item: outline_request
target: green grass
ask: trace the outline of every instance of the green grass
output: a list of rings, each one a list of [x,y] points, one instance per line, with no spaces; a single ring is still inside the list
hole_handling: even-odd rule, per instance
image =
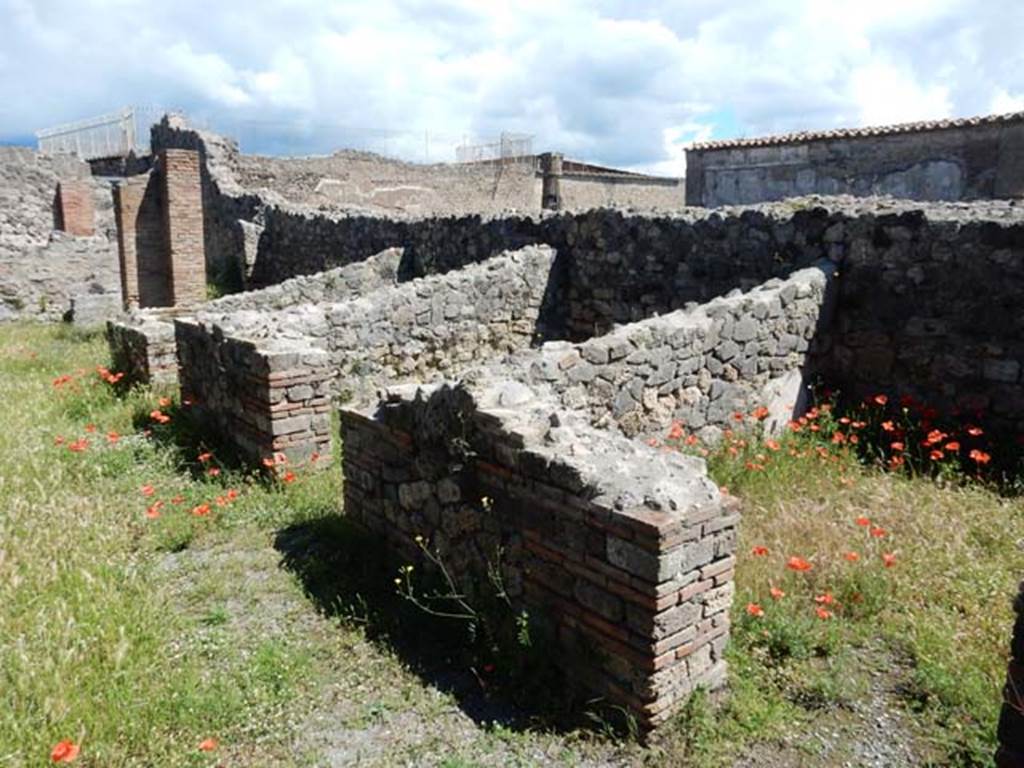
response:
[[[188,423],[187,412],[145,389],[116,394],[93,373],[109,359],[102,339],[53,327],[0,325],[0,766],[44,765],[54,744],[68,738],[82,745],[79,766],[317,765],[356,762],[369,765],[739,765],[838,764],[855,758],[871,717],[883,710],[923,765],[988,765],[1007,656],[1012,596],[1021,571],[1024,518],[1020,501],[975,484],[939,483],[880,472],[839,451],[821,459],[807,435],[789,435],[775,452],[756,442],[709,456],[712,475],[742,500],[729,695],[720,703],[700,694],[646,747],[630,744],[599,718],[590,728],[566,727],[529,715],[509,715],[507,699],[477,684],[461,658],[406,611],[392,586],[394,571],[346,523],[340,509],[340,472],[335,468],[301,475],[294,484],[271,482],[232,460],[231,453]],[[818,619],[813,598],[829,591],[838,602],[831,619]],[[814,563],[807,574],[788,571],[784,562],[795,554]],[[853,521],[863,514],[887,533],[875,539]],[[169,425],[154,425],[148,414],[157,407],[172,415]],[[208,736],[220,742],[213,753],[197,749]],[[215,502],[231,488],[239,497],[224,507]],[[67,444],[87,437],[88,449],[75,454]],[[158,518],[145,516],[154,501],[164,501]],[[761,618],[746,613],[748,602],[764,607]],[[767,592],[773,584],[787,593],[777,602]],[[895,566],[884,568],[881,553],[895,553]],[[208,517],[191,514],[204,502],[212,505]],[[74,381],[55,387],[52,380],[67,373]],[[851,549],[861,556],[854,564],[841,557]]]

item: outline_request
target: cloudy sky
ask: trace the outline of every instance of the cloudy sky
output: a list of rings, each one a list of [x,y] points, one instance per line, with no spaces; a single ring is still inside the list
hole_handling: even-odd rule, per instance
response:
[[[132,105],[182,110],[196,123],[239,138],[243,151],[284,154],[320,153],[343,147],[365,148],[414,160],[452,160],[457,143],[492,140],[503,131],[532,133],[535,149],[560,151],[580,159],[670,174],[683,172],[683,148],[689,141],[804,129],[864,125],[1024,109],[1024,0],[397,0],[351,2],[340,0],[174,0],[0,0],[0,143],[30,143],[35,130]]]

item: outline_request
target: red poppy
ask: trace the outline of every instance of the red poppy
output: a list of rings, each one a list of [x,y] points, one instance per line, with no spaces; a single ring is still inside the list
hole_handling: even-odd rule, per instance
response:
[[[905,447],[904,443],[899,441],[895,441],[890,443],[890,446],[893,452],[902,452]]]
[[[855,519],[855,523],[859,526],[866,527],[871,525],[870,519],[864,516],[860,516]]]
[[[987,453],[978,449],[972,449],[969,454],[969,458],[976,462],[977,464],[982,465],[989,463],[991,456]]]
[[[215,498],[215,504],[219,507],[223,507],[229,505],[229,501],[224,495],[220,495]]]
[[[820,605],[830,605],[835,604],[835,600],[833,595],[829,592],[827,592],[820,595],[814,597],[814,601]]]
[[[961,446],[959,442],[955,441],[952,441],[947,443],[944,447],[947,451],[951,452],[955,452],[959,451]]]
[[[141,486],[140,490],[142,495],[146,497],[154,496],[155,492],[155,488],[151,485],[147,484],[142,486]]]
[[[163,501],[157,501],[148,507],[146,511],[146,516],[150,519],[154,519],[160,516],[160,510],[164,503]]]
[[[95,424],[90,424],[85,425],[85,431],[89,433],[95,433],[95,432],[97,428]]]
[[[197,460],[202,463],[208,462],[212,457],[212,452],[205,452],[201,453],[197,456]]]
[[[227,498],[230,500],[234,500],[239,496],[239,492],[235,489],[229,489],[226,494]]]
[[[809,561],[797,556],[791,556],[786,564],[786,568],[799,572],[805,572],[810,570],[814,567]]]
[[[76,759],[80,751],[80,746],[70,740],[62,740],[55,745],[52,750],[50,756],[51,761],[57,763],[71,763]]]
[[[844,554],[843,556],[847,561],[851,562],[855,562],[859,559],[859,555],[857,552],[849,551]]]
[[[767,548],[763,546],[759,545],[753,547],[751,551],[752,555],[757,556],[767,556],[769,552]]]
[[[150,412],[150,418],[155,421],[162,424],[166,424],[171,420],[170,417],[163,413],[159,410],[155,410]]]
[[[745,418],[744,414],[739,412],[735,412],[732,416],[733,420],[737,422],[742,422]]]
[[[81,452],[85,451],[88,447],[88,440],[85,438],[81,438],[68,444],[68,449],[73,452]]]
[[[889,463],[892,468],[897,468],[903,465],[906,462],[902,456],[894,456],[890,458]]]
[[[64,436],[58,435],[56,436],[55,436],[53,441],[55,446],[56,445],[60,445],[64,444],[65,440]]]
[[[934,449],[929,452],[929,458],[934,461],[938,461],[944,458],[945,455],[942,450]]]
[[[211,477],[216,477],[220,475],[221,471],[220,469],[215,467],[210,467],[212,468],[207,469],[206,474]]]
[[[175,495],[171,500],[171,504],[178,505],[184,502],[184,496],[180,495]]]
[[[217,739],[211,737],[203,740],[198,746],[199,750],[208,752],[216,750],[218,746],[218,742]]]
[[[770,595],[774,600],[778,600],[784,597],[786,593],[781,589],[775,586],[771,586],[769,591]]]
[[[107,439],[109,444],[115,444],[119,441],[120,437],[119,433],[115,431],[111,431],[107,433]]]
[[[209,515],[210,511],[210,504],[204,503],[194,507],[192,510],[192,514],[196,516],[205,516]]]
[[[873,397],[873,402],[880,406],[885,406],[888,402],[888,397],[883,394],[878,394]]]
[[[746,607],[746,613],[754,617],[762,617],[764,614],[764,610],[759,604],[755,603],[749,603]]]
[[[830,611],[820,606],[815,609],[817,617],[822,620],[827,620],[832,618],[834,614]]]
[[[831,442],[835,444],[843,444],[846,440],[846,436],[841,432],[835,432],[832,437]]]
[[[887,432],[892,432],[896,429],[892,421],[883,421],[881,424],[882,429]]]
[[[870,534],[872,537],[879,538],[883,537],[887,535],[886,529],[879,527],[872,527],[870,530]]]
[[[285,483],[290,483],[296,480],[296,476],[293,471],[288,471],[283,475],[282,480]]]
[[[167,397],[160,397],[158,400],[158,404],[161,408],[165,408],[170,406],[172,402],[171,398]]]
[[[765,441],[765,447],[772,451],[778,451],[781,447],[780,443],[773,439],[769,439]]]
[[[984,430],[979,427],[975,426],[971,426],[966,429],[967,434],[973,437],[978,437],[984,434]]]
[[[893,553],[883,553],[882,558],[884,565],[887,568],[893,567],[896,563],[896,555]]]
[[[310,462],[315,463],[321,458],[321,456],[318,452],[314,451],[311,455],[310,458]]]
[[[764,406],[760,406],[754,410],[751,414],[752,417],[757,420],[763,420],[769,416],[770,412],[768,408]]]
[[[682,438],[684,433],[683,427],[680,422],[673,422],[667,436],[671,440],[678,440]]]
[[[699,438],[694,434],[690,434],[684,441],[685,445],[692,446],[699,442]]]

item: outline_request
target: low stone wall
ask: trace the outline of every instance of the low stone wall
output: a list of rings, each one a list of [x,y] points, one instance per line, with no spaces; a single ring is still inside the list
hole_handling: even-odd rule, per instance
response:
[[[771,430],[785,424],[802,405],[805,382],[814,369],[808,358],[817,334],[830,323],[833,297],[829,289],[836,267],[826,260],[814,268],[798,271],[785,280],[774,279],[746,294],[730,295],[693,308],[624,326],[607,334],[579,344],[551,343],[522,361],[529,382],[546,382],[558,393],[564,406],[587,410],[596,426],[615,426],[629,436],[666,429],[675,420],[709,438],[732,422],[734,412],[748,413],[758,406],[768,406],[771,413],[766,425]]]
[[[161,316],[157,314],[139,313],[125,320],[112,320],[107,322],[106,336],[111,355],[112,369],[125,374],[124,378],[125,384],[176,384],[178,380],[176,346],[172,315]]]
[[[728,639],[737,511],[724,503],[699,459],[661,451],[586,426],[582,420],[520,384],[491,381],[465,387],[392,389],[371,411],[341,410],[346,515],[387,540],[408,562],[421,563],[416,536],[437,555],[469,596],[498,568],[513,604],[549,627],[557,645],[549,649],[574,683],[633,714],[643,728],[653,727],[674,713],[696,687],[717,688],[725,683],[724,648]]]
[[[321,306],[302,304],[277,312],[240,312],[224,315],[200,313],[196,319],[179,319],[175,325],[182,393],[193,392],[218,424],[243,424],[242,447],[251,454],[250,445],[279,445],[298,455],[321,452],[324,436],[317,430],[290,433],[286,442],[266,431],[276,415],[274,400],[251,396],[245,368],[269,350],[294,352],[297,362],[315,358],[317,368],[306,373],[344,399],[367,396],[385,384],[458,372],[480,362],[529,346],[544,329],[543,314],[555,254],[548,248],[527,248],[454,273],[383,288],[345,302]],[[289,374],[293,380],[301,376],[305,363],[296,362]],[[233,431],[225,427],[225,437],[234,439]]]
[[[256,463],[282,452],[294,463],[304,463],[316,453],[326,461],[331,455],[330,419],[330,383],[333,376],[325,352],[298,343],[280,344],[222,337],[192,320],[177,319],[174,324],[179,365],[181,398],[191,402],[194,414],[202,422],[217,429],[221,436]]]

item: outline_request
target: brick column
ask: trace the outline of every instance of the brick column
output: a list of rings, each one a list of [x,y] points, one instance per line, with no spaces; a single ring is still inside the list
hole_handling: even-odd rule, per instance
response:
[[[80,236],[91,236],[95,234],[94,217],[94,207],[92,195],[92,189],[88,181],[80,179],[61,181],[58,185],[56,202],[58,210],[59,228],[71,235]]]
[[[122,288],[122,296],[125,308],[168,306],[171,299],[168,282],[166,247],[164,243],[159,186],[149,173],[126,179],[115,186],[113,192]]]
[[[168,257],[170,302],[173,306],[198,304],[206,301],[206,270],[200,164],[199,153],[193,150],[165,149],[160,154],[160,172],[164,203],[164,230]]]

